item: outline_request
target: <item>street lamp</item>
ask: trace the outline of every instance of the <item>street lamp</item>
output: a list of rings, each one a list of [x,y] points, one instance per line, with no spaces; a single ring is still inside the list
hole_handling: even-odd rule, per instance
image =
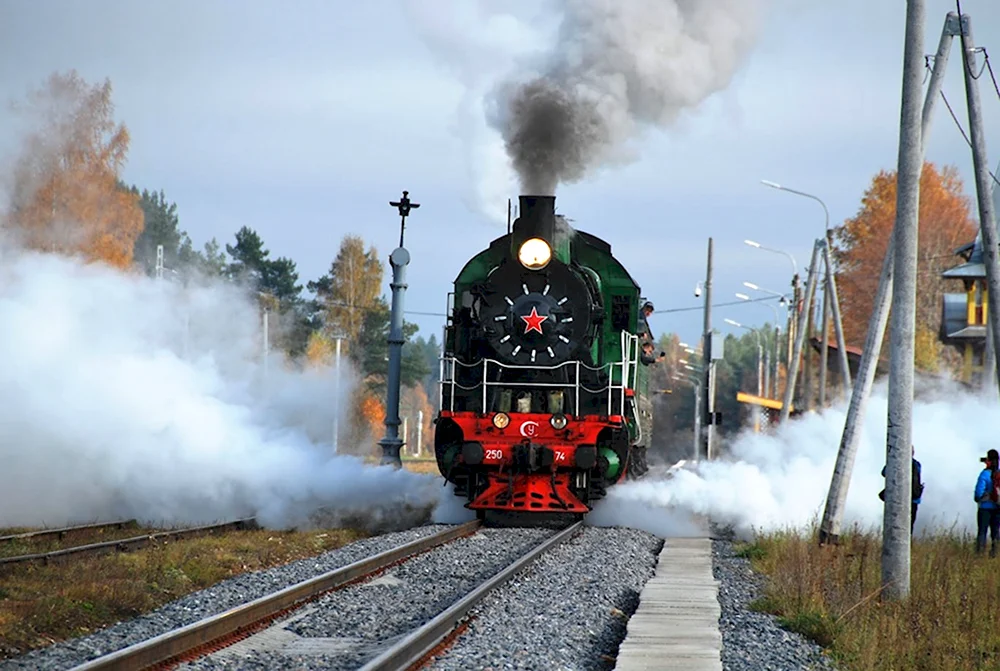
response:
[[[764,351],[760,334],[758,329],[744,325],[731,319],[728,318],[724,319],[727,324],[750,331],[755,334],[758,344],[757,371],[757,395],[763,398],[765,384],[764,377]]]
[[[783,305],[787,303],[787,298],[784,294],[765,288],[760,287],[760,286],[750,282],[744,281],[742,285],[752,290],[759,291],[776,296],[780,298],[779,303]]]
[[[789,188],[768,180],[761,180],[761,183],[772,188],[785,191],[814,200],[820,203],[824,210],[826,219],[824,231],[825,235],[829,230],[829,211],[824,201],[815,195]]]
[[[766,391],[776,397],[777,391],[779,372],[779,357],[778,352],[780,336],[781,331],[780,327],[778,311],[776,307],[768,303],[758,303],[769,308],[773,311],[775,318],[775,335],[773,347],[774,352],[773,369],[773,377],[769,383],[765,383]],[[744,282],[744,285],[756,290],[768,291],[770,293],[775,293],[759,287],[749,282]],[[751,300],[747,294],[739,293],[734,294],[742,300],[747,301]],[[765,366],[770,378],[771,364],[769,361]],[[785,303],[785,297],[781,296],[781,302]]]
[[[764,362],[764,358],[765,354],[760,334],[758,329],[744,325],[728,318],[723,321],[731,325],[748,330],[754,333],[758,342],[757,361],[757,395],[760,399],[764,397],[764,389],[770,386],[769,381],[764,379],[768,372],[769,364]],[[755,432],[759,433],[760,429],[760,410],[759,406],[755,406],[753,412]]]
[[[775,319],[775,324],[777,327],[780,318],[776,307],[769,303],[757,303],[757,304],[768,308],[773,312]],[[738,292],[734,295],[741,300],[753,302],[750,296],[743,293]],[[744,285],[748,286],[752,288],[759,289],[756,285],[752,285],[744,281]],[[781,304],[785,303],[783,295],[782,297]]]
[[[774,253],[781,254],[787,257],[791,262],[793,269],[793,275],[797,275],[797,264],[793,256],[789,253],[785,251],[777,249],[766,247],[755,241],[751,240],[744,240],[744,243],[749,246]]]
[[[673,378],[678,381],[687,381],[692,387],[694,400],[693,431],[693,460],[698,461],[699,448],[701,441],[701,388],[702,382],[699,376],[689,375],[680,375],[675,373]]]
[[[821,409],[825,403],[828,348],[828,327],[830,310],[829,295],[831,280],[831,269],[828,263],[823,262],[826,267],[825,277],[824,296],[821,321],[822,325],[822,339],[820,365],[819,399]],[[789,188],[768,180],[761,180],[761,183],[769,187],[784,191],[816,201],[823,207],[825,218],[823,239],[828,249],[830,241],[829,211],[824,201],[816,195]],[[807,393],[810,402],[811,394]],[[811,273],[817,269],[810,269]],[[812,331],[811,327],[807,330]]]

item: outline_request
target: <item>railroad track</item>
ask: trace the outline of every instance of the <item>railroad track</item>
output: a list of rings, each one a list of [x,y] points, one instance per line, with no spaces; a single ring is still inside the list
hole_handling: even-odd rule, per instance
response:
[[[130,646],[75,667],[72,671],[143,671],[154,668],[168,669],[186,661],[191,661],[215,652],[268,627],[276,620],[298,609],[328,592],[359,582],[427,551],[464,537],[471,536],[481,528],[481,522],[473,521],[422,538],[288,587],[237,607]],[[584,524],[577,522],[547,538],[427,622],[410,632],[361,667],[361,671],[384,671],[408,669],[419,666],[434,652],[443,647],[460,632],[472,609],[491,593],[510,580],[543,554],[573,536]]]
[[[44,552],[0,558],[0,569],[16,564],[38,562],[45,564],[83,555],[126,551],[136,549],[160,540],[187,538],[226,531],[251,529],[257,527],[256,521],[253,517],[230,522],[158,532],[121,539],[105,541]],[[40,531],[1,537],[0,541],[33,540],[55,536],[62,538],[66,533],[114,527],[122,528],[134,521],[109,523]]]
[[[134,519],[114,522],[98,523],[50,529],[46,529],[10,535],[0,536],[0,543],[14,542],[26,540],[40,540],[55,537],[61,540],[67,535],[79,532],[95,531],[105,529],[121,529],[138,523]]]
[[[470,611],[496,589],[506,583],[544,553],[560,544],[575,534],[584,525],[581,520],[550,537],[529,551],[445,610],[364,665],[359,671],[403,671],[421,665],[442,643],[446,643],[463,623]]]

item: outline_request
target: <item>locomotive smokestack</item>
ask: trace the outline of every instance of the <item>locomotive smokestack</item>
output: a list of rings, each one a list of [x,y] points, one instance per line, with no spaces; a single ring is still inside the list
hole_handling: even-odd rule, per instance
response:
[[[520,241],[537,237],[554,245],[556,224],[555,213],[555,196],[520,195],[519,200],[519,218],[514,222],[513,229],[514,236]]]

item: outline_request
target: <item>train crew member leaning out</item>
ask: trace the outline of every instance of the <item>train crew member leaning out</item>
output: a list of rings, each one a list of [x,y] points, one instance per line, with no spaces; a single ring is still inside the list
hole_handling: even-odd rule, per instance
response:
[[[650,365],[654,363],[657,363],[665,359],[665,352],[660,352],[659,356],[654,356],[654,347],[652,342],[647,341],[642,344],[642,352],[640,356],[640,361],[645,365]]]
[[[979,459],[987,465],[978,476],[974,493],[974,499],[978,503],[977,520],[978,529],[976,547],[976,552],[980,553],[985,550],[987,530],[989,528],[991,539],[991,547],[990,556],[995,558],[997,551],[998,536],[1000,536],[1000,458],[996,449],[990,449],[986,457]]]
[[[653,302],[647,301],[640,307],[640,318],[639,331],[638,335],[642,338],[647,334],[649,340],[652,340],[652,334],[651,329],[648,323],[648,319],[654,311]]]

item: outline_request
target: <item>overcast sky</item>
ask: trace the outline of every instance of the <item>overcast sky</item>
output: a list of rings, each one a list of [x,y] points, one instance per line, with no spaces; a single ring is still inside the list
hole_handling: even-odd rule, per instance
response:
[[[356,232],[375,245],[388,266],[388,254],[398,241],[398,217],[387,203],[406,188],[421,206],[407,226],[410,253],[408,310],[442,313],[450,284],[468,258],[504,232],[505,198],[519,195],[484,123],[481,90],[507,71],[517,56],[547,47],[559,22],[556,2],[449,0],[347,2],[176,0],[169,2],[2,0],[0,4],[0,99],[18,99],[52,72],[76,68],[88,81],[112,80],[117,118],[128,125],[133,139],[124,179],[143,188],[161,190],[178,205],[181,224],[198,246],[212,237],[228,243],[243,224],[258,230],[271,252],[297,261],[302,284],[326,272],[343,235]],[[834,226],[857,211],[863,192],[878,169],[896,169],[905,2],[882,0],[770,0],[762,11],[755,44],[730,85],[669,128],[644,135],[636,162],[603,170],[585,181],[558,189],[557,207],[581,228],[606,239],[658,309],[696,308],[654,316],[654,332],[675,331],[689,341],[700,337],[701,311],[692,289],[704,277],[707,237],[715,238],[715,292],[718,302],[729,302],[746,280],[783,292],[792,275],[788,259],[745,246],[746,237],[791,252],[802,269],[823,226],[823,210],[816,202],[760,185],[763,178],[818,195],[828,204]],[[938,106],[927,159],[958,166],[972,196],[971,153],[944,107]],[[993,0],[963,0],[962,9],[972,17],[976,42],[988,48],[1000,76],[1000,4]],[[985,75],[980,80],[991,166],[1000,162],[1000,99]],[[957,41],[943,86],[963,125],[968,125]],[[767,306],[739,305],[714,310],[716,324],[727,332],[726,316],[752,326],[774,318]],[[928,0],[925,52],[934,52],[951,1]],[[440,332],[443,318],[411,315],[425,336]],[[11,147],[10,125],[0,117],[0,146]]]

